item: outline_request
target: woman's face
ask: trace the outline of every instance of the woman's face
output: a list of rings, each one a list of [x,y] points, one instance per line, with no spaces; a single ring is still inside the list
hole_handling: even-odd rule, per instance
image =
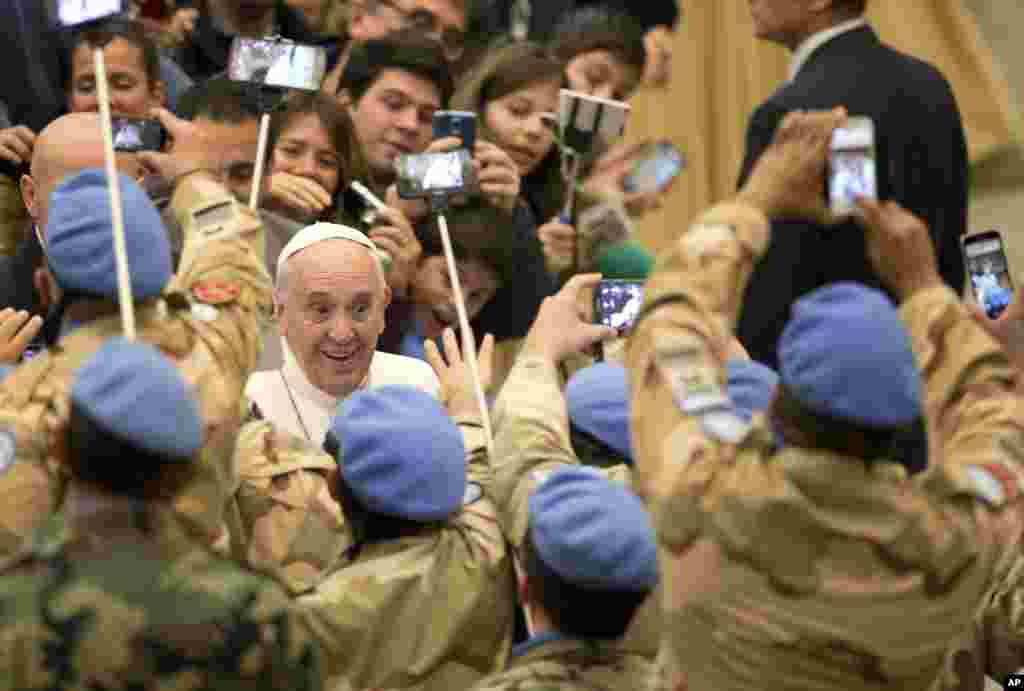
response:
[[[126,116],[147,117],[151,108],[164,105],[163,83],[151,84],[146,71],[143,50],[122,37],[116,37],[104,47],[103,52],[107,75],[112,113]],[[95,80],[94,53],[88,44],[83,42],[76,47],[72,55],[72,73],[67,96],[68,109],[72,112],[98,112],[99,108]]]
[[[337,192],[341,176],[343,163],[318,115],[310,113],[295,117],[283,130],[273,150],[272,163],[272,173],[283,172],[314,181],[321,185],[333,198]]]
[[[549,153],[554,143],[554,132],[544,123],[543,116],[557,112],[562,78],[556,77],[547,81],[538,82],[489,102],[484,109],[484,122],[495,138],[498,146],[508,153],[515,163],[521,176],[529,175]]]
[[[612,53],[604,50],[597,50],[576,55],[567,65],[566,76],[572,90],[607,99],[626,100],[638,86],[641,75],[636,68],[626,64]]]

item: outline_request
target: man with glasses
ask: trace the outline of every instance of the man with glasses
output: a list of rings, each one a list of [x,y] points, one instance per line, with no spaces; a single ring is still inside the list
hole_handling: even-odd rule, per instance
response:
[[[447,61],[454,63],[461,59],[465,50],[467,20],[464,0],[351,0],[348,19],[347,36],[348,42],[341,48],[337,63],[325,79],[324,91],[333,95],[338,91],[342,76],[354,46],[369,40],[382,38],[397,31],[407,29],[441,43]]]

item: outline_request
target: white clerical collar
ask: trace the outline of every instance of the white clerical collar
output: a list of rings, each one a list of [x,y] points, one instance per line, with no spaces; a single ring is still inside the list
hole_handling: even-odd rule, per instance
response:
[[[810,58],[818,49],[837,37],[841,35],[868,25],[867,18],[861,17],[840,23],[830,28],[816,33],[804,40],[794,53],[790,64],[789,75],[789,81],[793,81]]]

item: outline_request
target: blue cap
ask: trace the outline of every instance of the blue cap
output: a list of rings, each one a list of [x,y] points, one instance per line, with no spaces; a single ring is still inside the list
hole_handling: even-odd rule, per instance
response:
[[[861,425],[888,428],[910,423],[922,415],[920,372],[915,361],[909,337],[892,303],[881,292],[859,284],[846,282],[823,287],[798,300],[793,306],[791,318],[783,330],[779,345],[780,376],[788,391],[813,412]]]
[[[540,560],[566,582],[587,589],[614,592],[641,592],[653,589],[658,581],[657,553],[654,533],[649,516],[637,496],[624,486],[610,481],[595,469],[569,466],[553,473],[535,489],[528,501],[531,540]]]
[[[342,478],[357,499],[371,512],[421,522],[443,521],[460,509],[466,492],[465,449],[461,432],[440,403],[433,397],[415,388],[404,386],[388,386],[357,392],[339,403],[329,430],[338,443],[337,460]]]
[[[171,459],[191,459],[203,444],[203,426],[198,406],[175,366],[153,346],[128,341],[122,337],[115,337],[105,342],[93,356],[79,368],[71,390],[71,402],[94,422],[120,440],[139,450]]]
[[[727,362],[727,380],[728,394],[738,412],[749,422],[755,413],[767,411],[779,380],[778,374],[770,368],[753,360],[741,359],[732,359]]]
[[[632,460],[632,450],[630,433],[629,394],[626,369],[619,364],[599,363],[577,371],[568,381],[565,392],[569,418],[577,428],[596,438],[627,459]]]
[[[99,297],[117,298],[118,288],[110,203],[106,175],[101,169],[84,170],[61,183],[50,196],[48,222],[45,231],[47,260],[57,282],[65,291]],[[119,182],[123,211],[126,251],[133,297],[140,300],[158,296],[172,277],[172,263],[168,237],[159,214],[139,185],[125,175],[119,175]]]

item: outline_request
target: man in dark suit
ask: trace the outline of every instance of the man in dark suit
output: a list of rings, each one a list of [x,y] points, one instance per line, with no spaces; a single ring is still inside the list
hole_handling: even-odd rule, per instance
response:
[[[958,108],[948,83],[935,67],[884,46],[863,17],[867,0],[750,0],[757,37],[784,45],[794,52],[789,81],[754,112],[747,134],[747,151],[740,178],[741,185],[772,138],[775,128],[789,111],[846,107],[850,116],[867,116],[874,120],[879,197],[897,201],[927,222],[936,246],[940,275],[959,294],[965,281],[959,241],[967,226],[967,166],[966,145]],[[777,343],[793,302],[800,296],[827,283],[850,280],[881,287],[865,255],[863,232],[853,222],[827,228],[801,222],[774,222],[772,243],[748,285],[737,336],[754,359],[777,368]]]

